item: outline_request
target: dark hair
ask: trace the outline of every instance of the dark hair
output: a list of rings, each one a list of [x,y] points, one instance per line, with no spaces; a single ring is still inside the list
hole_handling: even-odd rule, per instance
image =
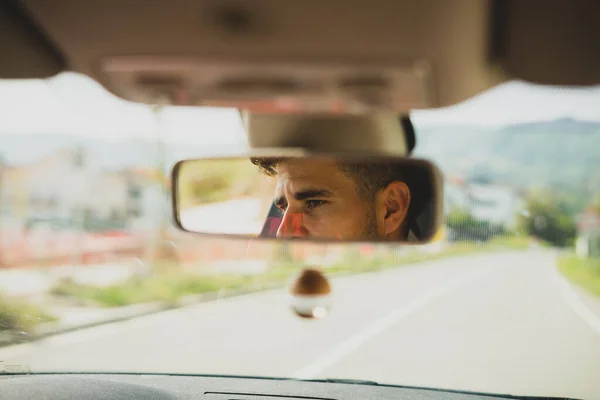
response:
[[[357,163],[343,162],[339,164],[340,169],[356,183],[358,193],[364,198],[371,201],[375,199],[376,193],[386,187],[392,182],[397,180],[404,181],[404,174],[397,166],[387,163]]]
[[[257,165],[262,173],[268,176],[274,177],[277,173],[277,166],[282,159],[280,158],[250,158],[252,164]]]
[[[388,184],[396,180],[404,181],[405,177],[401,167],[396,164],[371,162],[338,162],[339,168],[344,173],[356,183],[358,193],[367,200],[373,200],[378,191],[385,188]],[[280,158],[252,158],[251,162],[259,167],[260,171],[266,175],[271,176],[277,175],[277,166],[282,159]]]

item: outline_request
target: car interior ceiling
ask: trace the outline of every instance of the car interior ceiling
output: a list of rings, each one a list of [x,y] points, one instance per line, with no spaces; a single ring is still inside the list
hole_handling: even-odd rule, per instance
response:
[[[136,54],[159,57],[202,57],[259,59],[312,61],[329,57],[334,61],[367,59],[374,62],[425,59],[435,72],[435,97],[431,107],[455,104],[507,79],[521,79],[542,84],[591,85],[600,83],[600,26],[595,21],[600,12],[600,2],[592,1],[531,0],[526,2],[506,0],[428,0],[405,2],[377,0],[367,7],[359,0],[320,2],[263,0],[246,8],[244,2],[216,1],[147,0],[141,8],[137,0],[124,0],[117,2],[83,2],[76,0],[11,0],[0,3],[0,37],[12,39],[0,41],[3,62],[0,66],[0,78],[45,78],[64,70],[76,71],[91,76],[117,95],[128,95],[120,86],[124,81],[113,81],[103,66],[112,56]],[[307,16],[311,16],[311,29],[304,29]],[[327,28],[332,20],[336,21],[336,32]],[[361,31],[361,42],[356,42],[353,35]]]

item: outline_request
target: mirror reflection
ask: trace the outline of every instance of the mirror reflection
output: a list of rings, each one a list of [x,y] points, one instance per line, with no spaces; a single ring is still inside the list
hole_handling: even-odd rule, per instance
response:
[[[209,234],[219,234],[269,238],[356,241],[387,241],[414,242],[425,241],[436,232],[441,211],[440,191],[436,168],[426,161],[398,158],[347,158],[319,156],[315,157],[261,157],[191,160],[180,162],[174,170],[176,221],[187,231]]]

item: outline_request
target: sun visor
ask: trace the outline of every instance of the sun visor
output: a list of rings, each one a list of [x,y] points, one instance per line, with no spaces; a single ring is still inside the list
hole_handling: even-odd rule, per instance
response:
[[[366,115],[318,114],[279,114],[242,112],[242,117],[251,148],[288,147],[304,148],[322,152],[352,152],[381,153],[389,155],[404,156],[408,155],[414,146],[414,135],[407,140],[405,129],[406,123],[395,113],[379,113]]]

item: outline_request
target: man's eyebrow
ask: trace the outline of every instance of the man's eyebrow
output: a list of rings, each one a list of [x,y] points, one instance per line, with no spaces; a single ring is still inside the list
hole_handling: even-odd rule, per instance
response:
[[[328,190],[324,189],[307,189],[296,192],[294,195],[294,198],[299,201],[309,199],[315,197],[332,197],[333,193]]]
[[[324,189],[306,189],[298,192],[294,194],[294,198],[299,201],[300,201],[316,197],[333,197],[333,193],[331,191]],[[285,196],[280,196],[275,199],[276,206],[280,207],[284,207],[287,203]]]

